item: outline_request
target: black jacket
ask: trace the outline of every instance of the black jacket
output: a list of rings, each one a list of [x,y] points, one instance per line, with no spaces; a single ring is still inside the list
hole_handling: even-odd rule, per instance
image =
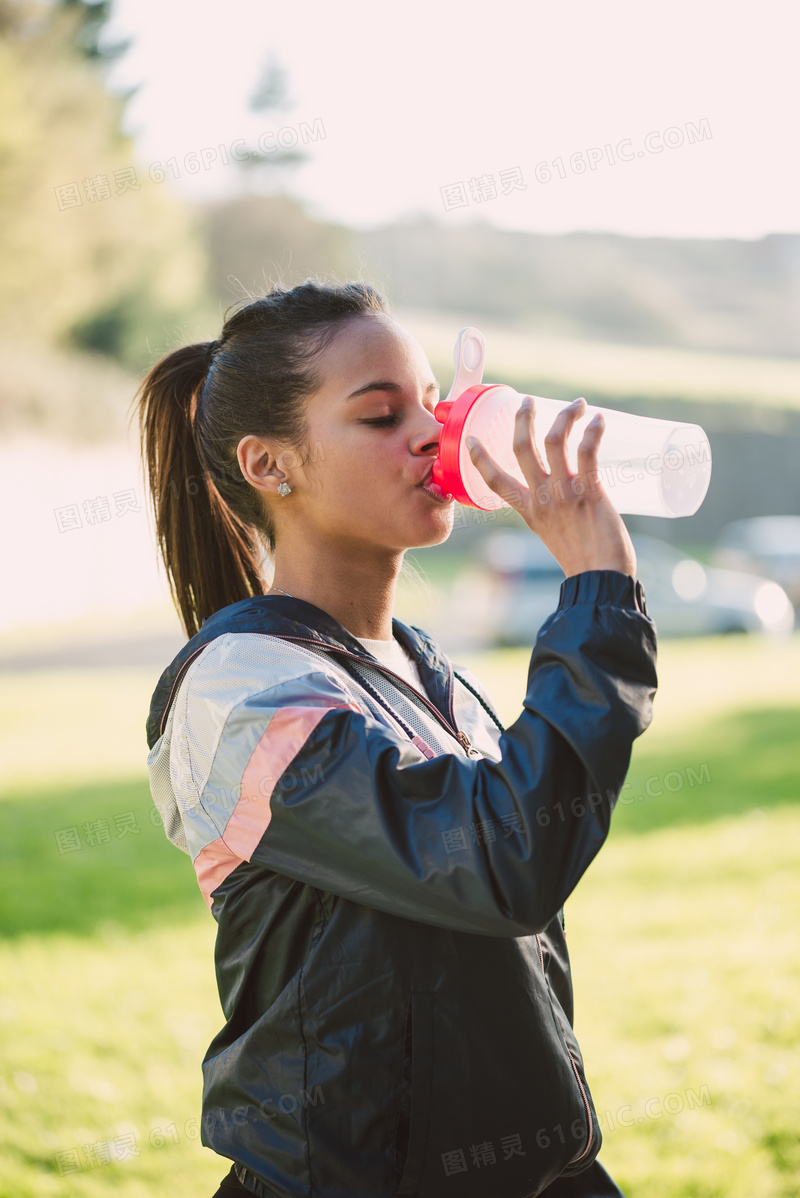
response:
[[[236,602],[207,619],[162,675],[153,696],[147,727],[151,789],[171,840],[190,855],[217,927],[216,972],[225,1022],[205,1054],[201,1143],[234,1161],[240,1182],[262,1198],[388,1198],[392,1197],[527,1198],[591,1168],[602,1140],[572,1026],[574,1005],[561,908],[608,834],[611,813],[627,772],[633,740],[649,725],[655,688],[656,632],[640,581],[617,571],[588,571],[563,581],[558,607],[538,631],[520,715],[505,731],[478,679],[452,664],[428,634],[394,620],[394,635],[413,652],[425,689],[424,697],[382,666],[335,620],[309,603],[277,595]]]

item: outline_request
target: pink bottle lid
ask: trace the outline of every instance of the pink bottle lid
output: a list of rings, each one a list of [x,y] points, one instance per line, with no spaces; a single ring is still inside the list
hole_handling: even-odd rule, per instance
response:
[[[460,503],[475,507],[479,506],[470,496],[465,487],[460,468],[460,453],[465,423],[472,408],[480,396],[498,384],[484,384],[482,380],[485,354],[485,341],[478,329],[468,326],[460,331],[454,350],[455,375],[448,395],[434,407],[434,416],[443,426],[439,441],[439,450],[433,466],[432,479]]]
[[[476,506],[465,489],[460,469],[460,452],[465,422],[473,406],[480,396],[493,387],[490,383],[469,387],[454,400],[446,399],[438,403],[434,409],[434,416],[443,426],[439,441],[439,451],[434,463],[432,474],[433,480],[452,495],[459,503]]]

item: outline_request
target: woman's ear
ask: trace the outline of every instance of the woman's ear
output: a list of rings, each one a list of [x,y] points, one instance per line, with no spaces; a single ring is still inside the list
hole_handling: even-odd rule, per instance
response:
[[[297,461],[297,455],[250,433],[241,439],[237,447],[237,458],[243,475],[252,486],[270,496],[279,497],[278,487],[284,484],[292,485],[291,468]]]

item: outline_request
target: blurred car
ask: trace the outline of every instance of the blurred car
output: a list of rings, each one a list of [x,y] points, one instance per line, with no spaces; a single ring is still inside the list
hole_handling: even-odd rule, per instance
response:
[[[751,572],[773,580],[786,591],[796,608],[800,607],[800,516],[786,516],[762,517],[738,520],[725,526],[719,535],[712,558],[714,566]]]
[[[785,591],[777,583],[743,572],[706,566],[667,543],[653,537],[637,534],[631,536],[637,555],[637,575],[644,585],[648,609],[660,636],[669,637],[758,632],[785,636],[793,630],[795,611]],[[537,535],[503,531],[483,540],[479,553],[493,580],[493,641],[500,645],[532,645],[539,627],[557,606],[564,571]]]

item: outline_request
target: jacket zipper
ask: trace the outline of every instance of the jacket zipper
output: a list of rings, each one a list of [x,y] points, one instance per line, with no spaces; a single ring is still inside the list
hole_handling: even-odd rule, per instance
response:
[[[447,670],[447,675],[446,698],[450,720],[454,726],[456,726],[454,708],[454,681],[452,668],[448,661]]]
[[[463,730],[459,730],[455,722],[452,691],[453,687],[452,671],[448,666],[448,681],[447,692],[448,708],[451,720],[445,719],[429,699],[415,688],[405,679],[381,663],[369,661],[345,649],[320,643],[312,638],[299,637],[276,633],[271,635],[296,643],[312,644],[324,651],[343,656],[379,671],[397,680],[415,694],[438,721],[463,748],[467,756],[478,753],[473,748],[469,737]]]

